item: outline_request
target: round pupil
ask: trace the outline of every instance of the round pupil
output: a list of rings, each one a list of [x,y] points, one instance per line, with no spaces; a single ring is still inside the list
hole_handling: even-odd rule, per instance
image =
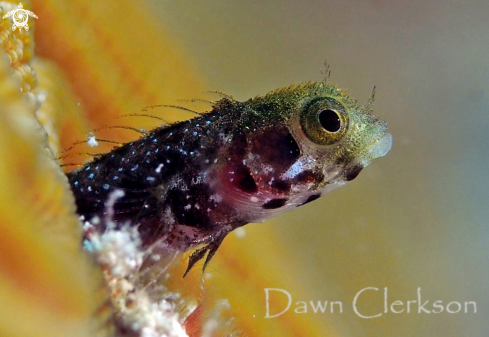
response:
[[[318,117],[321,125],[326,131],[331,132],[336,132],[340,129],[341,125],[341,122],[338,115],[335,111],[328,109],[326,110],[321,110]]]

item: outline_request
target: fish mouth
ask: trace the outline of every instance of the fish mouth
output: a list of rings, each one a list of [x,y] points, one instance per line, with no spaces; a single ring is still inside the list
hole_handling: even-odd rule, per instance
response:
[[[369,165],[372,160],[381,157],[385,156],[390,150],[392,146],[392,135],[389,133],[385,133],[383,137],[373,142],[365,148],[365,150],[360,154],[358,159],[353,161],[349,166],[345,169],[344,176],[345,181],[349,181],[354,180],[365,167]]]
[[[383,137],[377,140],[371,144],[367,147],[366,152],[371,159],[373,159],[385,156],[390,150],[392,146],[392,136],[390,133],[386,133]]]

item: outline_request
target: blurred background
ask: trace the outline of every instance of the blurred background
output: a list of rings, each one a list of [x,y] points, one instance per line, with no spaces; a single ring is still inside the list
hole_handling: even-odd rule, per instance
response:
[[[185,75],[173,72],[181,92],[170,86],[152,88],[175,98],[194,98],[197,89],[221,90],[243,100],[292,83],[323,78],[320,71],[325,60],[331,65],[331,81],[363,102],[367,100],[374,84],[377,88],[375,114],[387,121],[394,140],[391,152],[385,157],[374,161],[354,182],[312,203],[264,224],[249,224],[241,235],[229,235],[208,269],[203,281],[209,296],[228,299],[238,328],[253,336],[486,336],[488,331],[489,289],[488,169],[489,85],[489,2],[481,0],[457,1],[453,0],[439,1],[333,0],[327,1],[147,0],[138,4],[148,22],[155,25],[153,33],[170,36],[171,42],[185,57]],[[461,313],[419,314],[415,304],[411,313],[386,313],[376,319],[362,319],[355,314],[351,306],[355,293],[366,287],[380,288],[379,292],[366,294],[361,309],[371,316],[383,310],[382,289],[388,287],[389,302],[417,300],[417,289],[421,288],[423,302],[429,300],[428,309],[439,299],[445,307],[449,302],[477,301],[477,313]],[[291,309],[279,317],[265,319],[265,288],[280,288],[289,292],[293,299]],[[345,308],[339,313],[294,313],[295,301],[341,301]],[[117,12],[107,14],[100,3],[97,18],[88,19],[84,11],[79,16],[94,25],[109,27],[112,22],[120,21],[132,29],[146,34],[128,18]],[[143,64],[149,49],[134,47],[120,50],[118,57],[137,52]],[[39,15],[38,25],[48,14],[33,0],[33,11]],[[279,295],[271,306],[276,313],[285,305]],[[144,86],[145,76],[159,76],[148,70],[138,72]],[[191,82],[192,74],[199,78],[199,86]],[[171,103],[158,98],[153,104]],[[109,45],[116,42],[107,39],[103,43]],[[187,84],[192,90],[184,91]]]

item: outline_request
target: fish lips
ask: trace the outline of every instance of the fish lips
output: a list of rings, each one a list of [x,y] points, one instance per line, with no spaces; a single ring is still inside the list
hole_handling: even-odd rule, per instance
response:
[[[345,169],[344,177],[345,181],[351,181],[355,179],[360,173],[373,159],[385,156],[390,150],[392,146],[392,136],[390,133],[386,133],[383,137],[379,139],[367,147],[360,157],[360,160],[356,160],[348,165]]]
[[[372,159],[373,159],[385,156],[390,150],[392,146],[392,136],[390,133],[386,133],[383,137],[372,144],[368,147],[367,146],[367,151],[370,155]]]

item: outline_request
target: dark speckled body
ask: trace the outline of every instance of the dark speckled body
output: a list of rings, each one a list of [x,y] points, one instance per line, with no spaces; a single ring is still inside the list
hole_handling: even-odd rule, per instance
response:
[[[386,141],[386,124],[371,115],[368,109],[362,109],[343,91],[325,82],[320,82],[285,88],[242,103],[225,97],[214,105],[212,111],[193,119],[153,130],[150,134],[134,142],[126,144],[96,159],[68,175],[76,200],[78,213],[88,220],[95,216],[103,216],[108,213],[105,204],[112,190],[123,190],[125,195],[114,204],[114,221],[119,224],[126,223],[137,225],[145,246],[159,241],[169,249],[187,250],[201,244],[206,244],[192,255],[189,268],[207,253],[206,265],[224,238],[230,231],[247,223],[260,221],[311,201],[354,178],[374,158],[385,154],[390,146],[390,138]],[[317,137],[317,130],[308,128],[321,128],[319,113],[324,113],[326,108],[335,110],[342,122],[341,137],[335,132]],[[303,115],[309,118],[311,108],[313,117],[302,122]],[[327,106],[317,110],[316,104]]]

